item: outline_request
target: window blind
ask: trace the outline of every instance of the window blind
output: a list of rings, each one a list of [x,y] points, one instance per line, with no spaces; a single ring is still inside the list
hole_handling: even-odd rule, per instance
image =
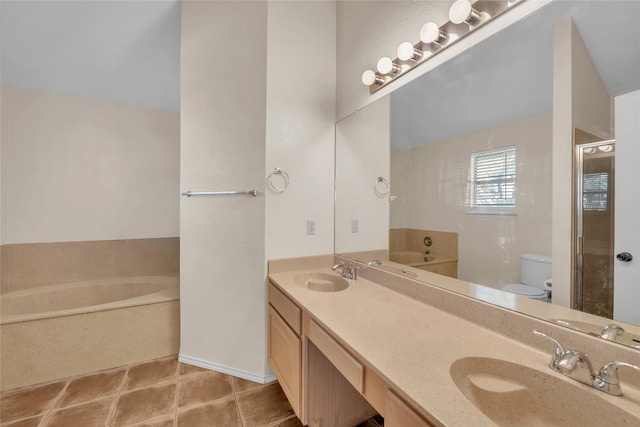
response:
[[[583,209],[593,211],[607,211],[608,175],[607,171],[600,173],[583,174],[583,191],[582,195],[583,203]]]
[[[472,176],[471,207],[487,207],[491,206],[504,207],[515,207],[515,158],[516,156],[515,147],[508,148],[477,153],[472,154]]]

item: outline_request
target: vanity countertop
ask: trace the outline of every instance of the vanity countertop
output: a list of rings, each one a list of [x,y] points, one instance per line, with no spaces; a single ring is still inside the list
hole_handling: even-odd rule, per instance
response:
[[[573,381],[549,370],[547,366],[551,352],[542,352],[509,339],[494,332],[363,278],[351,280],[349,288],[338,292],[314,292],[294,283],[294,277],[302,271],[269,274],[270,280],[354,354],[362,359],[391,385],[402,393],[426,418],[446,426],[492,426],[496,424],[474,407],[458,389],[451,378],[450,367],[453,362],[463,357],[485,357],[505,360],[527,366],[558,377],[563,381]],[[638,413],[640,402],[635,396],[622,398],[610,396],[585,386],[588,392],[609,401],[631,413]],[[329,272],[328,268],[304,271]]]

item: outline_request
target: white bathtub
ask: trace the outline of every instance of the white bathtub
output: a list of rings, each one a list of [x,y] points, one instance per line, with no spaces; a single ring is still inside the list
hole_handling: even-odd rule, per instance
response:
[[[0,361],[1,365],[0,380],[2,390],[7,390],[177,354],[179,343],[179,282],[177,277],[155,276],[119,278],[53,285],[0,294]]]

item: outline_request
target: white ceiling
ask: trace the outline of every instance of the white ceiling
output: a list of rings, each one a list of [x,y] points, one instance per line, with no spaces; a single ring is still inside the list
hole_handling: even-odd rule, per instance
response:
[[[556,2],[393,93],[393,146],[408,147],[442,140],[461,134],[551,110],[551,55],[552,23],[566,16],[573,16],[611,95],[617,95],[640,87],[640,1],[563,1]],[[0,77],[4,82],[21,87],[179,111],[180,0],[89,0],[79,1],[47,0],[43,1],[1,0],[0,5]]]
[[[0,5],[0,77],[6,83],[20,87],[164,109],[179,111],[180,0],[147,1],[137,0],[118,1],[100,0],[69,1],[51,0],[47,1],[1,0]]]
[[[550,111],[552,106],[552,24],[566,17],[573,17],[597,68],[609,92],[613,96],[640,88],[640,1],[569,1],[563,0],[551,4],[407,85],[392,93],[392,145],[401,149],[444,140],[462,134]]]

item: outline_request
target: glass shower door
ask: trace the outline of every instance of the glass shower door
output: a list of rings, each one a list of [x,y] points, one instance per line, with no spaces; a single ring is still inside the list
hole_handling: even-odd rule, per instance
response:
[[[614,278],[614,168],[615,140],[577,145],[576,216],[577,246],[576,251],[576,281],[574,291],[574,309],[613,319]]]

